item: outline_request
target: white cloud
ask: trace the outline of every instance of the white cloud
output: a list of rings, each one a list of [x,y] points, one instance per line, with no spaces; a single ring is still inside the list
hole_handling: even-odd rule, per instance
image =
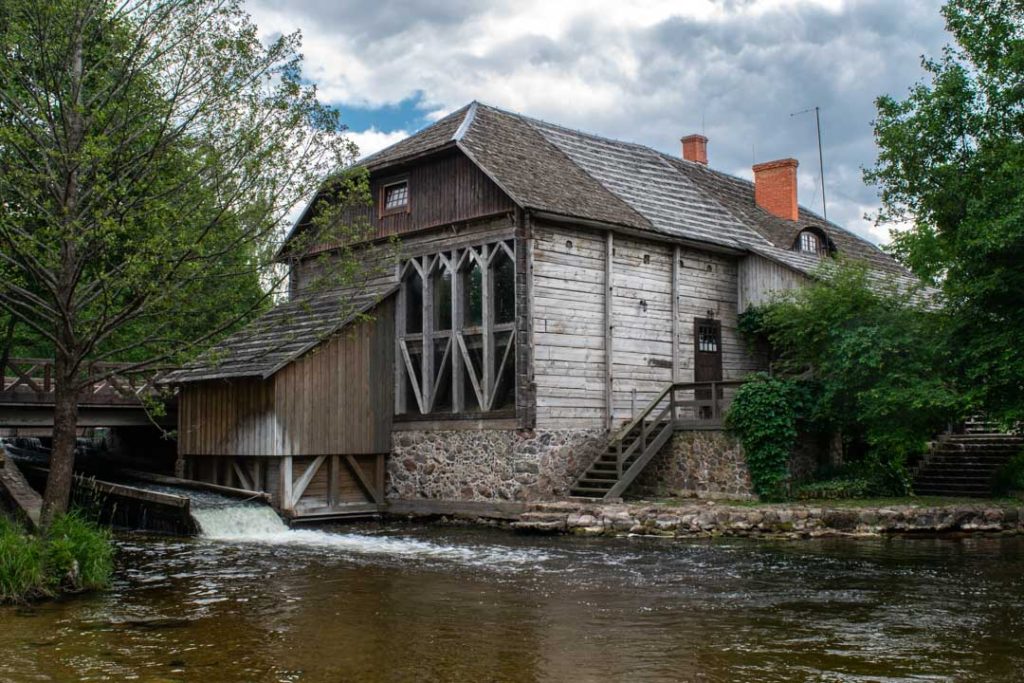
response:
[[[936,53],[946,39],[934,0],[736,0],[593,0],[585,2],[538,0],[389,0],[248,0],[248,8],[265,34],[303,30],[306,75],[316,81],[325,100],[350,106],[379,107],[417,98],[427,118],[434,119],[474,99],[599,134],[639,142],[676,154],[681,134],[702,130],[711,138],[709,153],[713,166],[749,177],[750,163],[789,155],[800,159],[802,202],[817,210],[817,152],[813,116],[790,117],[790,113],[815,105],[821,105],[829,215],[871,240],[885,239],[888,235],[861,219],[864,210],[875,210],[876,193],[861,182],[860,169],[873,163],[875,154],[870,126],[876,95],[901,93],[920,77],[919,56]],[[405,133],[371,130],[353,134],[364,155],[393,142]]]
[[[401,130],[386,132],[379,131],[375,128],[371,128],[363,131],[349,131],[346,136],[355,143],[359,149],[359,157],[364,157],[374,153],[403,139],[408,136],[411,132]]]

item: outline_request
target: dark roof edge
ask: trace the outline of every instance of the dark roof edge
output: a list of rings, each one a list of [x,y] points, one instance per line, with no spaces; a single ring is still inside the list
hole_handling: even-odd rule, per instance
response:
[[[574,224],[597,229],[608,230],[640,239],[686,246],[705,251],[734,255],[741,255],[748,252],[748,249],[734,247],[708,242],[683,238],[660,231],[652,227],[642,229],[631,226],[562,214],[544,210],[528,209],[531,215],[538,218],[564,224]]]

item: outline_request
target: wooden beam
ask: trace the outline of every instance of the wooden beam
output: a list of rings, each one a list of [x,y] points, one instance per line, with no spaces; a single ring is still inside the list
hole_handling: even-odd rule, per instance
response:
[[[292,491],[293,457],[289,455],[281,459],[280,470],[281,508],[284,510],[292,510],[293,504],[291,495]]]
[[[679,381],[680,369],[679,344],[680,346],[679,331],[679,264],[681,257],[681,248],[677,245],[673,249],[671,277],[671,287],[672,299],[671,304],[672,354],[671,380],[673,383]]]
[[[231,465],[236,477],[240,484],[240,488],[252,490],[257,490],[257,487],[253,483],[248,473],[247,474],[238,463],[236,458],[231,458]]]
[[[383,499],[382,492],[377,490],[370,482],[357,461],[352,455],[346,455],[345,458],[348,465],[358,482],[370,497],[379,505],[383,503]]]
[[[316,458],[305,470],[299,479],[295,483],[292,489],[291,498],[293,504],[299,501],[312,480],[324,462],[326,457],[322,455]]]
[[[604,315],[605,335],[604,347],[605,351],[605,385],[606,407],[606,429],[612,429],[614,410],[613,343],[614,330],[613,309],[613,297],[614,293],[613,280],[613,268],[614,234],[609,229],[606,234]]]
[[[460,266],[466,252],[454,251],[452,259],[454,263],[451,282],[452,292],[452,322],[451,329],[453,346],[457,341],[456,336],[460,334],[463,324],[463,309],[461,277]],[[463,358],[458,348],[452,348],[452,371],[451,375],[452,387],[452,409],[455,414],[464,411],[463,371]]]
[[[328,469],[328,507],[334,507],[340,500],[340,456],[331,454]]]

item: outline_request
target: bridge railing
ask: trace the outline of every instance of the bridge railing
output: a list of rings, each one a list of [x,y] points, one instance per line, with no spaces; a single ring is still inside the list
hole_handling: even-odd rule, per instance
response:
[[[158,394],[156,382],[166,373],[164,369],[120,372],[131,365],[123,363],[96,362],[87,365],[85,369],[87,383],[80,393],[78,402],[88,404],[138,404],[142,397]],[[54,399],[54,363],[52,359],[12,358],[0,370],[0,402],[11,403],[52,403]]]

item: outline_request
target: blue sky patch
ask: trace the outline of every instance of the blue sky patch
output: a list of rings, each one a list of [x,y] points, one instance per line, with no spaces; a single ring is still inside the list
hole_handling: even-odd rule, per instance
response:
[[[374,128],[382,132],[389,132],[403,130],[412,132],[427,126],[430,122],[425,117],[425,110],[422,103],[422,93],[418,93],[412,97],[403,100],[396,104],[376,108],[353,106],[335,103],[341,113],[341,120],[352,131],[362,131]]]

